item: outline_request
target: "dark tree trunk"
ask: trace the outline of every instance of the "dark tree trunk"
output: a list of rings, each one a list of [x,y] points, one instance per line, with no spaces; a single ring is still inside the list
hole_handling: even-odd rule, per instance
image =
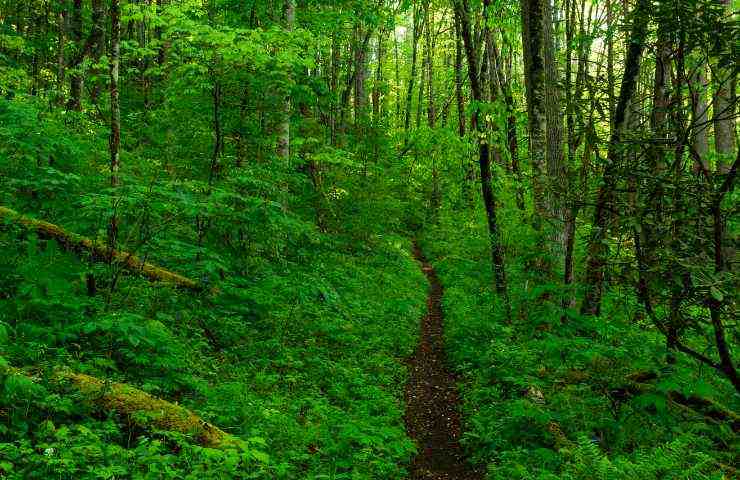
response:
[[[412,59],[411,68],[406,99],[406,103],[404,127],[405,132],[408,133],[411,123],[411,115],[413,92],[417,74],[418,52],[418,44],[424,28],[424,24],[420,19],[420,12],[415,7],[414,11],[413,26],[412,53]]]
[[[110,139],[110,176],[111,186],[115,189],[119,186],[120,152],[121,129],[120,120],[119,83],[120,43],[120,7],[119,0],[112,0],[110,9],[111,31],[110,62],[110,92],[111,114],[110,124],[111,128]],[[116,248],[118,233],[117,200],[114,192],[111,218],[110,219],[108,241],[111,252]]]
[[[497,221],[496,201],[491,182],[492,178],[489,147],[487,141],[479,141],[479,162],[481,177],[481,187],[484,205],[486,212],[490,241],[492,265],[494,276],[495,290],[503,299],[508,310],[509,304],[503,249],[500,240],[500,234]],[[468,0],[455,0],[455,7],[460,20],[461,34],[465,47],[468,63],[468,71],[473,99],[477,102],[485,101],[478,75],[478,59],[477,48],[473,41],[470,25]],[[481,110],[477,107],[474,113],[479,136],[484,133],[484,122],[478,118]],[[484,0],[485,6],[489,4],[491,0]]]
[[[82,0],[74,0],[73,3],[70,28],[72,39],[75,43],[75,49],[74,60],[70,67],[75,68],[79,68],[79,62],[75,58],[81,58],[81,53],[83,48],[82,43],[83,32],[82,31]],[[81,110],[81,102],[83,86],[83,77],[81,72],[76,71],[70,75],[70,97],[67,105],[67,109],[77,111]]]
[[[586,291],[581,310],[581,314],[600,315],[605,271],[609,253],[607,242],[608,225],[617,182],[617,168],[623,153],[624,146],[622,142],[624,132],[629,123],[629,107],[636,89],[642,54],[646,44],[651,0],[639,0],[633,13],[634,21],[628,44],[625,68],[621,89],[613,120],[613,131],[610,141],[606,166],[604,171],[602,184],[598,191],[592,226],[592,232],[589,240],[586,273]]]

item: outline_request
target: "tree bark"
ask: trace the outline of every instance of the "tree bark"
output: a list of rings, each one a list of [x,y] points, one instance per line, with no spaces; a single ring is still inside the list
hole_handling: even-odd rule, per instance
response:
[[[286,82],[289,84],[285,86],[286,93],[284,97],[280,123],[278,127],[278,132],[277,153],[279,157],[287,162],[289,160],[291,152],[291,129],[290,122],[292,109],[291,104],[290,87],[289,83],[291,82],[290,66],[288,66],[287,78]],[[285,30],[292,33],[295,23],[295,0],[285,0],[284,6],[285,18]]]
[[[634,20],[628,45],[622,84],[613,120],[613,131],[610,141],[602,183],[598,191],[592,226],[591,236],[589,240],[586,271],[586,291],[581,308],[581,314],[600,315],[605,271],[609,253],[607,234],[609,220],[618,179],[617,170],[624,148],[622,142],[624,134],[629,123],[629,108],[636,89],[640,70],[641,58],[646,44],[651,4],[651,0],[638,0],[633,16]]]
[[[53,376],[54,381],[71,386],[77,390],[86,400],[98,407],[122,416],[142,428],[151,428],[194,436],[195,441],[206,447],[221,449],[242,449],[246,448],[242,440],[205,421],[193,412],[179,405],[160,399],[127,384],[112,382],[87,375],[59,369]],[[6,366],[0,366],[0,376],[29,376],[20,369]]]
[[[407,134],[410,128],[411,122],[411,115],[413,92],[417,74],[418,52],[418,44],[424,28],[424,23],[420,19],[420,13],[416,7],[414,7],[413,26],[412,51],[412,59],[411,68],[406,98],[406,103],[404,129]]]
[[[53,239],[64,249],[75,252],[88,252],[95,261],[107,261],[111,256],[124,269],[134,274],[141,275],[152,281],[169,283],[181,288],[197,291],[203,291],[204,287],[195,281],[144,261],[132,253],[123,251],[115,250],[111,253],[107,242],[98,241],[69,232],[57,225],[28,217],[6,207],[0,207],[0,218],[6,219],[29,230],[34,232],[42,238]]]
[[[729,170],[729,161],[733,155],[736,144],[735,122],[737,73],[736,68],[724,68],[718,66],[714,69],[715,75],[714,82],[715,86],[713,112],[715,149],[718,156],[718,172],[726,174]],[[717,0],[726,10],[730,5],[730,0]]]
[[[356,47],[354,51],[355,56],[354,60],[355,64],[354,94],[355,125],[363,125],[367,116],[367,103],[366,80],[368,76],[367,67],[367,53],[366,51],[367,45],[363,40],[364,36],[360,25],[356,25],[355,40]]]
[[[466,133],[466,126],[465,103],[463,84],[463,51],[462,38],[460,30],[460,22],[457,14],[454,16],[455,38],[455,84],[456,100],[458,119],[458,133],[460,137],[464,137]]]
[[[82,0],[74,0],[72,6],[71,23],[70,28],[72,39],[75,43],[75,50],[82,51],[82,41],[83,34],[82,29]],[[68,110],[78,111],[81,110],[81,102],[83,86],[83,77],[81,72],[75,71],[70,76],[70,97],[67,106]],[[79,68],[79,63],[75,59],[70,66],[73,68]],[[79,53],[76,53],[73,59],[82,57]]]
[[[432,37],[434,25],[433,11],[430,16],[430,1],[425,2],[425,22],[427,25],[425,36],[426,64],[426,77],[428,85],[427,89],[428,101],[427,114],[428,124],[430,128],[434,128],[436,123],[436,115],[434,91],[434,49]]]
[[[110,100],[111,104],[110,137],[110,178],[111,186],[114,190],[108,236],[109,247],[112,253],[117,243],[118,231],[117,204],[117,196],[115,191],[120,183],[119,175],[120,161],[120,144],[121,134],[119,88],[120,36],[120,7],[119,0],[112,0],[110,9],[111,29],[110,74]]]
[[[62,5],[57,15],[57,34],[58,38],[57,53],[56,93],[56,103],[61,106],[64,102],[64,95],[63,91],[66,73],[66,68],[65,51],[67,35],[67,15],[66,8]]]
[[[510,307],[509,302],[503,250],[500,240],[500,234],[497,220],[496,201],[491,182],[492,178],[490,159],[489,145],[484,136],[484,122],[479,117],[481,108],[477,107],[474,112],[475,122],[479,139],[479,162],[481,177],[481,187],[484,205],[486,211],[491,252],[492,266],[494,277],[495,290],[502,298],[508,311]],[[468,0],[455,0],[454,4],[460,20],[461,32],[467,56],[469,77],[473,99],[477,102],[484,102],[484,96],[478,76],[478,59],[477,48],[473,41],[470,25],[470,12]],[[489,7],[490,0],[484,0],[484,6]]]
[[[529,139],[529,153],[533,174],[533,201],[535,209],[535,229],[541,230],[543,221],[547,215],[547,207],[545,186],[543,180],[545,178],[547,142],[546,138],[547,120],[544,102],[545,96],[545,65],[543,39],[544,20],[542,2],[547,0],[521,0],[522,30],[522,41],[524,53],[525,81],[528,117]]]
[[[709,152],[709,142],[708,133],[709,129],[708,118],[708,112],[709,106],[707,100],[707,89],[706,66],[703,64],[696,68],[692,75],[691,82],[691,98],[693,137],[692,144],[694,152],[696,156],[693,168],[695,173],[710,171],[707,156]]]

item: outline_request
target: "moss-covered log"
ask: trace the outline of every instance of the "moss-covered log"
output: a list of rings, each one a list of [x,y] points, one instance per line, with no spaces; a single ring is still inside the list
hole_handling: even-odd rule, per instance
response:
[[[126,418],[134,424],[144,429],[154,429],[191,435],[197,443],[206,447],[221,449],[237,448],[243,445],[243,441],[206,422],[193,412],[179,405],[160,399],[127,384],[111,382],[87,375],[60,369],[53,375],[54,381],[78,391],[84,399],[96,407],[108,412],[113,412]],[[0,365],[0,382],[3,376],[21,376],[38,383],[41,379],[15,367]]]
[[[143,428],[154,428],[165,431],[177,432],[193,436],[199,444],[212,448],[232,448],[240,446],[242,441],[207,422],[191,411],[180,406],[155,397],[126,384],[109,382],[84,374],[68,372],[61,372],[56,375],[59,380],[72,386],[93,404],[107,411],[112,411],[128,418],[135,424]]]
[[[111,259],[127,271],[137,274],[142,275],[152,281],[163,282],[173,284],[179,287],[196,291],[203,291],[203,286],[194,280],[143,261],[137,256],[131,253],[114,249],[112,251],[106,243],[69,232],[54,224],[28,217],[6,207],[0,207],[0,219],[6,219],[36,233],[43,238],[47,238],[55,240],[64,248],[71,251],[82,251],[90,253],[95,260],[106,261]]]

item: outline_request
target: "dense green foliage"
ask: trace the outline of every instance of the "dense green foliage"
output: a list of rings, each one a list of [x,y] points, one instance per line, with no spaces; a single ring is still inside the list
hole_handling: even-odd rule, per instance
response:
[[[0,479],[188,479],[427,480],[408,469],[413,457],[429,450],[408,435],[404,422],[407,361],[419,344],[419,320],[426,310],[427,283],[411,251],[417,239],[444,284],[445,341],[449,366],[459,377],[465,457],[485,471],[486,479],[735,479],[740,456],[737,297],[738,195],[737,190],[737,0],[581,0],[504,2],[489,0],[0,0],[0,375]],[[68,379],[73,371],[184,407],[229,440],[219,445],[120,399],[90,394]],[[144,271],[143,261],[186,278],[186,286]],[[120,258],[142,260],[134,268]]]
[[[666,352],[659,333],[634,328],[638,307],[616,291],[607,298],[603,315],[609,322],[597,322],[569,311],[567,324],[561,324],[560,300],[556,286],[538,285],[536,276],[527,273],[524,265],[534,244],[520,239],[535,238],[529,228],[521,224],[516,211],[503,212],[506,232],[514,232],[506,241],[511,260],[511,281],[530,288],[512,290],[513,316],[508,320],[502,307],[490,294],[491,273],[488,263],[485,227],[479,214],[467,219],[458,212],[444,212],[439,225],[425,233],[425,244],[446,286],[445,306],[449,358],[464,378],[464,411],[469,421],[465,441],[477,460],[488,464],[491,479],[688,478],[724,478],[717,470],[717,463],[733,464],[739,447],[737,436],[728,425],[708,426],[699,415],[665,399],[670,391],[729,399],[735,394],[710,371],[697,371],[688,359],[662,371],[654,390],[632,398],[618,392],[635,372],[653,369]],[[551,426],[554,422],[572,443],[561,445]],[[539,301],[546,290],[553,294],[547,302]]]
[[[224,213],[234,201],[241,207],[222,221],[244,224],[251,246],[232,253],[187,243],[187,210],[198,208],[186,186],[128,184],[126,213],[137,228],[129,236],[151,235],[140,253],[197,278],[212,270],[225,269],[218,296],[203,299],[132,276],[121,276],[114,294],[87,295],[85,276],[91,273],[106,281],[119,273],[115,267],[85,262],[49,243],[10,226],[3,231],[2,292],[3,358],[14,365],[34,365],[35,382],[24,377],[7,377],[2,397],[7,409],[3,437],[18,440],[3,445],[3,468],[9,478],[117,478],[123,474],[152,478],[200,478],[308,478],[352,471],[353,478],[397,477],[414,449],[403,430],[401,398],[405,375],[402,359],[411,353],[424,297],[421,275],[409,254],[409,241],[388,233],[382,237],[366,232],[328,237],[275,201],[285,195],[273,188],[275,170],[257,166],[212,194],[205,204]],[[29,130],[38,111],[4,102],[3,118],[13,116],[15,151],[33,155],[39,148],[28,140],[42,134],[57,157],[55,168],[17,169],[5,191],[19,192],[33,184],[35,195],[17,208],[36,211],[74,231],[95,235],[100,226],[99,195],[106,176],[77,175],[84,164],[103,171],[86,142],[94,144],[95,138],[55,136],[55,128],[63,128],[50,117],[37,131]],[[208,420],[249,441],[250,450],[243,453],[218,452],[189,444],[186,438],[165,432],[136,432],[105,412],[97,412],[74,394],[41,381],[58,365],[112,380],[125,380],[161,397],[178,399]],[[284,173],[287,180],[300,181],[301,174]],[[166,224],[168,232],[146,232]],[[70,204],[55,201],[61,194]],[[181,241],[174,232],[183,227]]]

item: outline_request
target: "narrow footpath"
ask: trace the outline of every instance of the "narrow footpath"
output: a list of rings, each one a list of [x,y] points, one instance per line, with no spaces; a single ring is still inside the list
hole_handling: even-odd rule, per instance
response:
[[[410,376],[406,391],[406,427],[410,437],[416,441],[418,453],[411,466],[411,480],[479,480],[483,478],[483,474],[474,470],[466,460],[459,441],[461,432],[458,406],[459,402],[455,375],[447,369],[443,335],[443,316],[441,303],[443,289],[433,268],[424,256],[417,244],[414,244],[414,253],[429,281],[428,312],[421,321],[421,333],[419,346],[410,361]]]

